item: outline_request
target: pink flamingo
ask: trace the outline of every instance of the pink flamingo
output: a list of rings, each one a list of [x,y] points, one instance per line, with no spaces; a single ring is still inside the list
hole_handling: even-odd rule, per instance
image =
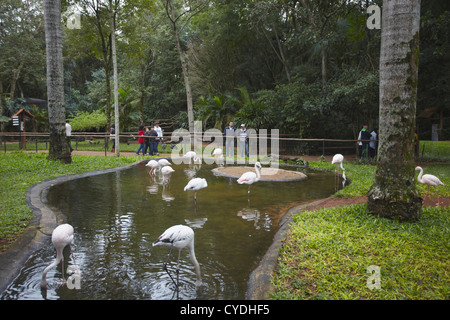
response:
[[[435,204],[439,206],[439,196],[437,188],[438,185],[443,185],[445,184],[440,181],[440,179],[433,175],[429,174],[427,174],[423,175],[423,170],[420,166],[416,166],[415,171],[420,170],[420,172],[418,178],[419,183],[428,185],[427,186],[427,193],[423,201],[424,202],[427,196],[429,191],[429,187],[432,186],[436,189],[437,197],[438,202]]]

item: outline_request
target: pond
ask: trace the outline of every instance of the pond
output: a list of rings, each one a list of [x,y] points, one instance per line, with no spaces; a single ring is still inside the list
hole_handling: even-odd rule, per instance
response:
[[[73,249],[76,264],[81,272],[79,288],[71,289],[61,283],[61,263],[47,274],[48,290],[41,290],[40,281],[43,269],[55,259],[55,249],[50,242],[31,256],[19,275],[2,295],[1,299],[178,299],[244,299],[249,275],[256,267],[270,245],[278,228],[279,220],[290,207],[310,200],[327,197],[335,192],[334,178],[333,174],[302,168],[284,168],[303,172],[309,176],[305,181],[277,182],[260,181],[252,185],[250,194],[247,193],[247,185],[237,185],[236,179],[213,175],[212,170],[217,165],[172,165],[175,170],[168,179],[163,179],[160,175],[150,176],[148,167],[143,163],[129,169],[67,181],[51,188],[48,193],[48,205],[60,211],[75,230]],[[181,251],[179,279],[179,296],[175,295],[175,285],[162,267],[170,248],[151,244],[169,227],[178,224],[189,225],[195,231],[195,253],[201,268],[203,286],[196,288],[196,274],[187,249]],[[191,177],[201,177],[207,179],[208,187],[198,192],[196,204],[193,191],[182,191]],[[168,267],[174,277],[178,252],[174,249]],[[69,248],[64,249],[65,267],[73,264]]]

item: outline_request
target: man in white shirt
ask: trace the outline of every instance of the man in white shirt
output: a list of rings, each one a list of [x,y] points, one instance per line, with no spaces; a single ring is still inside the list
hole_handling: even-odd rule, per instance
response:
[[[248,132],[246,128],[245,129],[245,124],[241,124],[241,126],[238,133],[239,138],[240,156],[243,157],[247,156],[248,158]],[[245,156],[244,153],[244,149],[245,151]]]
[[[72,129],[70,124],[66,122],[65,124],[66,134],[66,141],[67,141],[70,152],[74,151],[73,150],[71,146],[71,131]]]
[[[161,126],[160,128],[159,123],[157,120],[155,123],[154,129],[157,133],[158,138],[156,138],[156,142],[157,142],[156,146],[158,146],[159,142],[162,141],[163,134],[162,131]],[[159,154],[157,151],[157,147],[156,149],[156,155],[160,155]]]

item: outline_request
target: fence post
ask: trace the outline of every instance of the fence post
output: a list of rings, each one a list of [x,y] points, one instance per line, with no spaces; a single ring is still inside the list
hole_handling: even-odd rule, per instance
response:
[[[322,149],[322,155],[324,158],[325,154],[324,156],[325,144],[325,140],[321,141],[323,142]]]

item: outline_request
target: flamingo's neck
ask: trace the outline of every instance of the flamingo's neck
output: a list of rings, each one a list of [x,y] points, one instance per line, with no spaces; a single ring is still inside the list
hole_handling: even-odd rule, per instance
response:
[[[193,239],[189,247],[191,261],[192,261],[194,265],[196,270],[197,280],[196,285],[199,286],[202,284],[202,280],[201,275],[200,266],[197,260],[195,254],[194,245],[194,241]]]
[[[255,163],[255,167],[257,178],[258,181],[261,177],[259,168]]]
[[[422,181],[423,170],[424,169],[420,168],[420,172],[418,178],[418,180],[420,183],[424,183]]]

